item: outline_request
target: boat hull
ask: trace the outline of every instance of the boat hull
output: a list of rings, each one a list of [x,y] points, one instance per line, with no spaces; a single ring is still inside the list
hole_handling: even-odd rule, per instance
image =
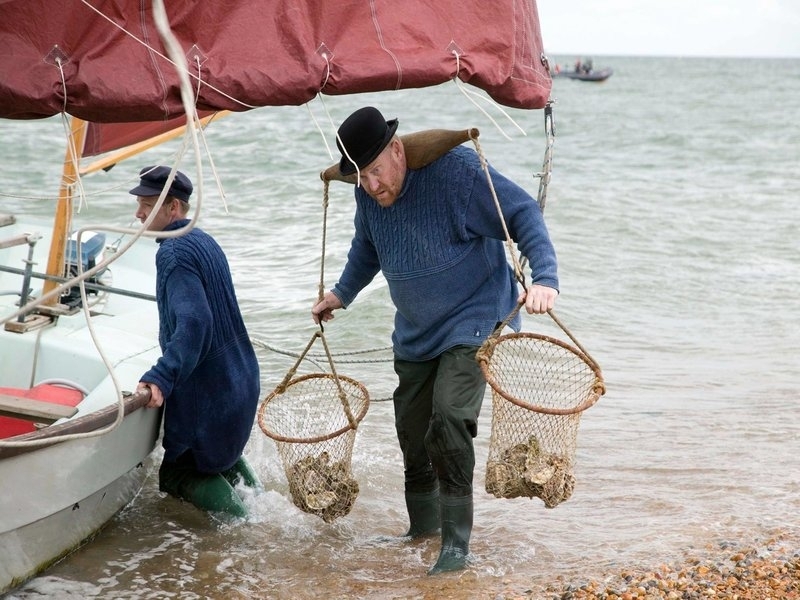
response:
[[[145,476],[146,462],[158,443],[162,410],[146,408],[147,397],[136,394],[120,397],[116,386],[134,391],[140,376],[159,358],[157,309],[153,300],[155,242],[141,239],[108,268],[108,279],[99,283],[120,293],[102,292],[103,298],[94,298],[90,317],[82,310],[54,316],[41,315],[46,324],[29,328],[8,317],[0,330],[0,385],[4,390],[4,411],[14,399],[8,390],[23,392],[46,381],[80,390],[83,395],[75,415],[47,425],[41,423],[31,432],[0,439],[0,481],[4,490],[0,497],[0,595],[41,572],[91,538],[139,492]],[[28,245],[0,248],[0,266],[25,264]],[[12,239],[27,231],[46,231],[46,225],[13,223],[0,227],[0,239]],[[0,269],[0,290],[23,290],[22,275]],[[0,314],[7,317],[17,309],[18,295],[6,293],[0,296]],[[44,264],[49,241],[46,237],[36,244],[33,264]],[[34,297],[40,293],[40,280],[30,282]],[[103,357],[113,366],[113,378]],[[136,292],[127,296],[123,290]]]
[[[19,472],[16,460],[36,467],[39,462],[64,463],[64,453],[71,457],[88,450],[93,454],[131,450],[131,459],[140,459],[128,471],[119,476],[114,468],[104,474],[112,479],[107,485],[98,484],[96,475],[78,474],[81,470],[71,469],[68,476],[59,481],[60,491],[45,497],[46,504],[37,520],[28,521],[19,506],[14,504],[14,495],[8,494],[0,509],[4,514],[12,514],[24,523],[0,533],[0,594],[11,590],[44,570],[88,541],[135,497],[146,476],[147,468],[144,461],[157,443],[152,431],[157,431],[157,411],[148,415],[146,409],[142,409],[140,418],[128,418],[118,430],[106,438],[98,438],[88,449],[85,443],[61,443],[46,450],[5,460],[0,475],[3,481]],[[83,461],[86,468],[99,463],[94,461]],[[80,498],[73,503],[64,504],[66,499]],[[39,489],[50,487],[40,481]]]

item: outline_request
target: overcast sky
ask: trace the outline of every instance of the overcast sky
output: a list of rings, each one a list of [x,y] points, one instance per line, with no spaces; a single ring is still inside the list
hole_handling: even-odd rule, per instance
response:
[[[545,51],[552,55],[700,56],[761,57],[800,57],[800,0],[537,0]]]

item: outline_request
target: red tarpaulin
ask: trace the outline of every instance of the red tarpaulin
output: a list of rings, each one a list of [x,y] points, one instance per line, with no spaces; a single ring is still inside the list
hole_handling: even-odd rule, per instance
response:
[[[131,145],[186,125],[186,116],[182,114],[181,116],[167,120],[142,122],[110,123],[88,122],[84,145],[81,154],[84,157],[99,155]],[[212,114],[202,111],[197,114],[200,119]]]
[[[335,95],[437,85],[456,77],[485,91],[499,103],[518,108],[542,108],[548,100],[552,80],[545,65],[535,0],[239,0],[235,1],[187,0],[165,3],[171,27],[186,55],[200,111],[241,111],[260,106],[304,104],[319,93]],[[154,22],[151,0],[0,0],[0,117],[15,119],[42,118],[63,112],[94,122],[162,121],[183,115],[178,76],[168,59]]]

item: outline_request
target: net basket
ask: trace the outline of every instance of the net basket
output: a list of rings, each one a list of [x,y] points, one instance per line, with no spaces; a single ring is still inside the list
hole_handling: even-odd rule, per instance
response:
[[[258,423],[263,432],[275,441],[288,482],[293,503],[300,509],[330,522],[349,513],[359,493],[359,486],[351,471],[351,460],[357,426],[366,415],[369,404],[368,392],[361,383],[345,376],[325,373],[316,373],[296,377],[272,392],[261,404],[258,414]]]
[[[546,507],[552,508],[570,497],[574,488],[573,466],[576,451],[578,426],[582,412],[594,404],[605,391],[602,375],[599,368],[586,354],[558,339],[536,333],[523,332],[490,337],[478,353],[477,358],[487,382],[491,388],[493,413],[485,482],[486,491],[500,498],[537,497],[543,500]]]

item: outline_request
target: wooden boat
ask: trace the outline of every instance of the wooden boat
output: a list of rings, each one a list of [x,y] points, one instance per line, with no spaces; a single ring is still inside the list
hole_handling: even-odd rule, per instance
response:
[[[474,85],[504,106],[533,110],[547,107],[552,83],[542,46],[535,0],[468,0],[440,0],[434,8],[427,1],[354,5],[343,11],[337,3],[288,4],[277,0],[242,1],[232,10],[228,4],[122,0],[111,3],[89,0],[3,0],[0,4],[0,46],[10,50],[0,55],[0,118],[22,120],[65,114],[73,118],[62,188],[53,227],[23,222],[22,215],[6,216],[0,234],[0,288],[20,291],[0,299],[5,328],[0,334],[0,376],[4,416],[15,419],[0,442],[0,558],[0,593],[11,589],[80,545],[127,503],[138,488],[143,462],[157,444],[159,412],[144,408],[145,398],[122,398],[117,380],[130,389],[158,356],[156,307],[146,296],[153,293],[153,242],[141,238],[120,256],[112,256],[101,240],[70,242],[72,199],[81,157],[111,152],[182,126],[197,148],[198,118],[268,106],[300,105],[321,96],[426,87],[451,82]],[[84,286],[94,286],[105,301],[73,313],[46,299],[69,275],[70,247],[76,264],[86,265]],[[95,334],[114,368],[108,370],[94,347]],[[46,273],[34,273],[26,266],[47,262]],[[43,289],[27,290],[43,276]],[[203,180],[199,160],[194,181]],[[37,308],[19,315],[19,305]],[[125,158],[106,159],[105,167]]]

